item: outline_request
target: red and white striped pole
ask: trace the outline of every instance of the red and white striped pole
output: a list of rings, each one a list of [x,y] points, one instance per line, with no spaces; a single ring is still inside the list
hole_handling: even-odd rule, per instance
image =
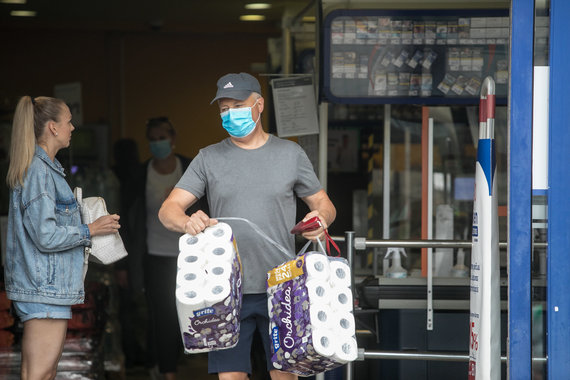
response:
[[[499,380],[501,375],[500,308],[500,269],[498,223],[497,185],[495,180],[496,168],[495,142],[494,137],[495,99],[495,83],[491,77],[486,77],[483,83],[481,91],[479,119],[479,135],[476,166],[472,234],[471,276],[470,281],[470,343],[469,380]]]

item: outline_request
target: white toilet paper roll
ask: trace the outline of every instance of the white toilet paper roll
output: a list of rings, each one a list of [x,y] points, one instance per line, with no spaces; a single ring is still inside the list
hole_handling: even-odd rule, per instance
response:
[[[333,319],[333,313],[328,305],[321,305],[315,304],[317,305],[311,305],[309,312],[310,314],[310,322],[313,329],[319,329],[323,328],[325,329],[329,327],[331,322]]]
[[[330,273],[330,269],[328,257],[322,254],[318,253],[309,253],[305,255],[305,263],[307,275],[307,280],[317,279],[322,280],[328,280]]]
[[[332,329],[336,332],[337,335],[342,337],[351,336],[355,335],[355,322],[354,315],[349,312],[343,312],[345,313],[339,312],[341,313],[334,313],[333,316],[334,316],[332,325]]]
[[[330,300],[329,294],[331,290],[330,284],[327,281],[314,279],[312,280],[308,280],[305,285],[306,286],[309,299],[311,305],[316,304],[320,305],[324,305],[329,304]]]
[[[207,280],[211,282],[216,281],[229,281],[232,273],[232,266],[230,262],[208,262],[204,268],[207,276]]]
[[[200,251],[195,252],[186,250],[187,251],[180,251],[178,256],[177,263],[178,268],[183,268],[189,266],[197,266],[202,267],[206,264],[205,255]]]
[[[331,260],[329,264],[330,264],[330,281],[333,286],[340,286],[351,287],[351,273],[350,268],[347,263],[342,260]]]
[[[198,289],[193,289],[187,286],[183,286],[176,289],[176,302],[179,316],[182,315],[186,315],[188,319],[194,317],[193,312],[200,309],[204,308],[205,306],[204,298],[201,291]]]
[[[349,312],[353,310],[353,298],[351,290],[347,287],[338,286],[332,287],[329,296],[331,308],[333,312]]]
[[[326,357],[330,357],[334,354],[335,350],[335,341],[334,336],[330,330],[324,329],[314,329],[312,332],[312,338],[313,346],[315,350],[318,354]]]
[[[226,223],[220,222],[215,225],[206,228],[203,233],[206,235],[207,239],[211,242],[214,240],[229,242],[233,240],[233,235],[231,227]]]
[[[180,237],[179,242],[179,252],[199,252],[204,246],[204,245],[208,243],[208,240],[204,234],[205,233],[200,233],[196,235],[185,234]]]
[[[358,349],[356,339],[352,337],[346,337],[335,342],[334,349],[334,353],[332,356],[334,360],[341,363],[345,363],[356,360],[358,353]]]
[[[198,266],[193,266],[189,265],[178,270],[176,280],[177,287],[191,287],[194,289],[200,289],[205,282],[206,276],[204,269]]]
[[[205,259],[207,263],[214,262],[231,262],[235,255],[235,251],[233,243],[229,242],[213,242],[208,244],[203,248],[204,254]]]
[[[226,299],[231,293],[231,288],[229,282],[225,281],[207,281],[205,285],[204,299],[206,306],[211,306]]]

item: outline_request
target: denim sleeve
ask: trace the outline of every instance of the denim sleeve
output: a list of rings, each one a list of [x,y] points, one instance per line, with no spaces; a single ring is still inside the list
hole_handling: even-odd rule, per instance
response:
[[[89,240],[89,245],[91,245],[91,241],[90,243],[91,237],[90,232],[87,224],[82,224],[81,227],[82,231],[82,235],[84,238],[85,239]]]
[[[43,193],[31,201],[24,209],[23,219],[25,228],[38,249],[43,252],[56,252],[66,250],[78,246],[85,246],[90,244],[89,233],[85,231],[87,226],[79,224],[75,225],[59,225],[55,213],[55,202],[47,193]]]

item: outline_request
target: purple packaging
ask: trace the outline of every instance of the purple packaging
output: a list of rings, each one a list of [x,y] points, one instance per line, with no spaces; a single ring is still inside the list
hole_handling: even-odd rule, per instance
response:
[[[228,283],[216,281],[208,283],[208,274],[204,273],[206,280],[201,286],[195,286],[184,288],[185,294],[196,292],[195,294],[209,287],[215,295],[216,287],[221,291],[224,286],[229,286],[229,294],[218,302],[210,303],[204,300],[199,308],[182,301],[183,294],[179,294],[181,287],[177,288],[177,298],[176,302],[183,344],[185,352],[190,354],[225,349],[233,347],[238,343],[240,328],[240,315],[242,295],[241,282],[241,264],[235,241],[232,238],[235,254],[231,262],[231,274]]]
[[[308,280],[306,259],[312,254],[331,259],[316,252],[308,252],[269,271],[267,283],[268,305],[272,346],[272,363],[274,368],[302,376],[309,376],[335,368],[346,363],[334,355],[332,351],[325,355],[321,345],[313,340],[314,327],[311,323],[310,313],[311,303],[311,295],[306,285]],[[328,284],[328,274],[318,280]]]

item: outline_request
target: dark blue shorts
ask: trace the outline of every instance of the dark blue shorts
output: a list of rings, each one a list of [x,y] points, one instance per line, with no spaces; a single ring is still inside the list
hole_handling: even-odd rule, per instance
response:
[[[256,329],[259,331],[262,340],[266,358],[268,371],[274,369],[271,363],[271,345],[269,333],[269,324],[267,300],[267,294],[243,294],[240,318],[240,333],[237,345],[233,348],[210,352],[208,355],[208,370],[210,374],[222,372],[245,372],[251,375],[252,369],[250,353],[254,334]]]

